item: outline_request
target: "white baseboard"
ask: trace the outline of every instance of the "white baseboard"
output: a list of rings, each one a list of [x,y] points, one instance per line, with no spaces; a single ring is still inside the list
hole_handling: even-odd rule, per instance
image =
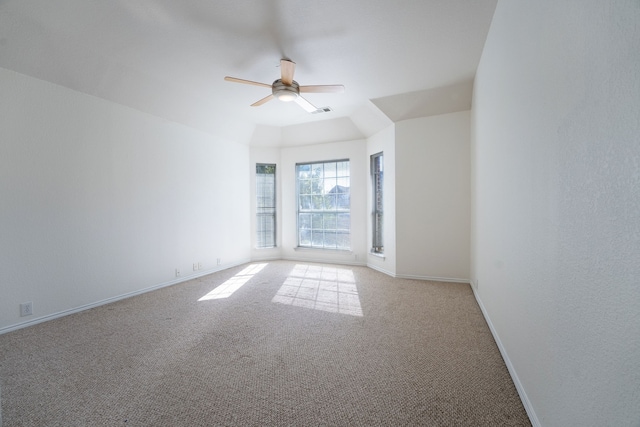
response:
[[[541,424],[536,415],[532,405],[517,374],[501,341],[497,332],[494,327],[488,314],[477,292],[476,288],[472,286],[472,290],[476,300],[487,323],[500,352],[509,372],[526,411],[529,417],[533,427],[541,427]]]
[[[376,265],[369,263],[368,262],[367,267],[387,275],[391,277],[396,277],[394,273],[388,270],[382,268]]]
[[[393,277],[406,279],[423,280],[428,281],[447,282],[460,283],[471,284],[470,279],[456,278],[443,277],[431,276],[421,276],[413,275],[397,274]]]
[[[219,266],[214,268],[198,271],[193,274],[187,276],[183,276],[149,287],[119,295],[95,302],[83,305],[77,307],[46,315],[37,318],[0,328],[0,335],[20,329],[76,313],[127,298],[145,293],[183,282],[207,275],[215,272],[225,270],[251,261],[247,259]]]
[[[284,259],[280,256],[271,256],[269,257],[252,257],[250,262],[268,262],[281,260]]]
[[[409,279],[415,280],[430,281],[444,282],[459,283],[471,284],[471,279],[453,278],[448,277],[426,276],[411,275],[401,274],[397,274],[391,271],[382,268],[378,266],[368,262],[367,267],[375,270],[394,278]]]

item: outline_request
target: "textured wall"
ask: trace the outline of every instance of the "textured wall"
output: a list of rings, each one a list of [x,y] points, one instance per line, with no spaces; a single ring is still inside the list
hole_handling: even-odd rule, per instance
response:
[[[473,224],[473,277],[486,312],[513,367],[535,421],[545,426],[640,426],[640,294],[638,286],[640,263],[640,2],[631,0],[544,2],[510,1],[499,2],[476,77],[473,117]]]
[[[439,278],[464,281],[469,280],[470,187],[470,111],[464,111],[403,121],[396,124],[396,216],[397,274],[404,277]]]
[[[0,328],[52,315],[176,280],[175,269],[180,268],[183,278],[194,274],[193,262],[202,262],[202,271],[218,268],[217,257],[225,264],[249,260],[249,199],[248,146],[218,141],[201,132],[124,107],[0,68],[0,265]],[[19,318],[19,303],[32,300],[34,315]]]

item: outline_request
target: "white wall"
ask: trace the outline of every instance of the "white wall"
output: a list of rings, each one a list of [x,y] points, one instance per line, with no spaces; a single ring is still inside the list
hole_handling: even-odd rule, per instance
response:
[[[372,245],[372,233],[373,227],[371,214],[373,210],[372,193],[372,182],[369,174],[367,190],[367,247],[369,251],[366,262],[368,266],[392,276],[396,275],[396,238],[395,185],[396,164],[395,153],[395,125],[391,125],[373,135],[367,139],[367,156],[383,152],[383,232],[384,256],[375,255],[370,253]]]
[[[470,111],[459,112],[403,121],[396,124],[395,166],[396,178],[396,240],[397,252],[396,271],[398,276],[469,282],[470,216]]]
[[[473,115],[474,129],[474,245],[473,274],[478,296],[511,368],[535,424],[546,426],[640,426],[640,210],[640,3],[634,0],[540,1],[499,1],[476,78]]]
[[[365,264],[367,251],[367,187],[368,167],[367,144],[365,140],[355,140],[342,142],[310,145],[297,147],[286,147],[281,149],[281,178],[280,182],[282,206],[282,224],[281,230],[282,242],[282,255],[284,259],[352,264]],[[296,190],[295,167],[296,163],[337,160],[349,158],[351,174],[351,251],[324,250],[310,249],[297,249],[296,220]]]
[[[198,131],[93,97],[0,68],[0,246],[0,331],[106,300],[176,281],[175,269],[180,268],[183,277],[221,268],[216,262],[219,257],[223,266],[249,260],[249,199],[245,196],[249,183],[249,149],[244,146],[216,139]],[[34,315],[19,318],[19,303],[33,301]],[[193,272],[193,262],[202,262],[202,271]]]

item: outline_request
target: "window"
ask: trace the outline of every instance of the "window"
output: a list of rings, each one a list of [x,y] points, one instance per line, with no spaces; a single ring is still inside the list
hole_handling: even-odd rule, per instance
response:
[[[384,254],[383,233],[383,152],[371,156],[371,172],[373,196],[372,203],[372,223],[373,227],[372,234],[372,253],[380,254]]]
[[[327,162],[296,164],[296,174],[298,201],[297,221],[298,229],[298,247],[350,250],[350,167],[349,160],[339,160]]]
[[[257,248],[272,248],[276,246],[276,239],[275,235],[276,231],[276,191],[275,182],[276,164],[256,164],[256,177],[257,217],[256,226]]]

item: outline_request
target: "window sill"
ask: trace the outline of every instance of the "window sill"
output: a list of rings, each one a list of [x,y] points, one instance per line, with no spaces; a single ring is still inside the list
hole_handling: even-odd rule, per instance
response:
[[[296,251],[311,251],[309,252],[319,251],[329,253],[351,254],[354,253],[349,249],[338,249],[324,248],[304,247],[299,246],[292,248]]]
[[[385,253],[381,253],[369,252],[369,255],[379,258],[382,258],[380,259],[385,260],[386,258],[384,254]]]

